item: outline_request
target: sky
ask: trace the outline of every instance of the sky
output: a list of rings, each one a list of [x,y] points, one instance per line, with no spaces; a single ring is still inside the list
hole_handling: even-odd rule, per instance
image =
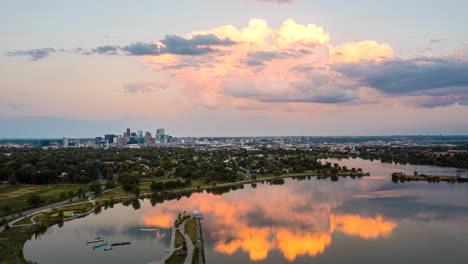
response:
[[[36,0],[0,0],[0,106],[0,138],[43,137],[94,137],[109,133],[122,134],[125,128],[154,132],[162,126],[173,136],[304,136],[436,134],[468,134],[468,17],[468,1],[404,0],[385,1],[358,0],[352,1],[324,0],[186,0],[171,1],[153,0],[126,1],[122,0],[80,1]]]

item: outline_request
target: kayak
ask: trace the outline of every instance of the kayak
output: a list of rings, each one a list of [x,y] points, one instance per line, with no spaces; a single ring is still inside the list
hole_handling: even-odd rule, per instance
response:
[[[107,242],[93,246],[93,250],[94,249],[101,247],[102,247],[108,244]]]
[[[139,229],[142,231],[156,231],[159,229]]]
[[[111,246],[115,246],[128,245],[132,243],[130,242],[119,242],[117,243],[112,243]]]
[[[101,239],[97,239],[93,240],[90,240],[86,242],[88,244],[93,243],[102,242],[105,240]]]

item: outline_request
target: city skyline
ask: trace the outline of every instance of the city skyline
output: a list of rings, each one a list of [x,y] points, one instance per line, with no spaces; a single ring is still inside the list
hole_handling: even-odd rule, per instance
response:
[[[173,136],[318,136],[389,135],[462,135],[468,132],[468,33],[460,25],[468,24],[464,10],[468,9],[468,3],[459,0],[449,4],[438,1],[379,1],[361,0],[352,2],[314,0],[278,1],[244,0],[226,1],[195,1],[173,2],[144,0],[135,5],[125,1],[85,1],[64,5],[60,1],[46,0],[39,4],[34,1],[6,2],[0,12],[0,20],[4,26],[0,32],[8,40],[0,44],[0,92],[0,138],[89,137],[111,133],[130,127],[139,127],[144,131],[153,131],[154,124],[170,128]]]

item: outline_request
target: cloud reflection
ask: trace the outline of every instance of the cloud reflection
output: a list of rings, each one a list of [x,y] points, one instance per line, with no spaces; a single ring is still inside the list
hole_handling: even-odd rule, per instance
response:
[[[323,197],[324,192],[300,192],[300,185],[288,184],[277,188],[268,185],[263,188],[236,191],[221,196],[205,193],[196,193],[189,198],[183,198],[179,201],[168,201],[151,209],[144,214],[142,220],[144,224],[164,228],[170,228],[178,212],[199,208],[205,216],[203,223],[210,240],[215,241],[214,248],[215,252],[231,255],[240,250],[247,253],[251,261],[258,261],[266,259],[271,251],[280,251],[286,260],[293,261],[299,256],[308,256],[312,257],[322,253],[332,242],[332,235],[337,232],[362,239],[388,238],[397,225],[394,221],[389,220],[380,215],[370,216],[362,216],[358,214],[345,214],[335,213],[333,209],[344,203],[348,199],[353,199],[351,194],[340,197]],[[314,194],[322,198],[309,197]]]

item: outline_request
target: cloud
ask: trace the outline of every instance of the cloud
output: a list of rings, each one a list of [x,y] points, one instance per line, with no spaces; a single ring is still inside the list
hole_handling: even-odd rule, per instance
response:
[[[116,54],[118,49],[114,46],[107,45],[105,46],[99,46],[94,49],[92,49],[92,52],[100,54]]]
[[[365,40],[361,40],[359,41],[345,43],[336,47],[331,50],[331,59],[334,63],[338,63],[357,62],[360,60],[367,60],[380,61],[388,58],[392,56],[395,50],[387,44],[380,44],[375,41]]]
[[[380,62],[367,62],[340,64],[334,66],[334,70],[354,80],[362,86],[372,87],[395,98],[400,97],[404,97],[402,101],[404,104],[415,107],[432,108],[452,105],[458,103],[463,106],[466,99],[468,101],[468,60],[460,59],[457,57],[422,57],[408,60],[398,59],[388,60]]]
[[[407,60],[391,60],[380,62],[368,62],[338,65],[335,70],[351,78],[357,79],[364,85],[375,88],[390,94],[399,94],[415,92],[426,90],[454,87],[463,87],[464,90],[468,89],[468,61],[460,60],[453,58],[431,58],[427,57]]]
[[[124,84],[124,91],[133,95],[135,95],[139,93],[150,93],[158,89],[166,89],[170,86],[168,84],[164,83],[143,82],[139,82],[141,83],[134,83]]]
[[[333,47],[329,42],[330,36],[322,27],[312,24],[299,24],[290,18],[277,28],[269,27],[265,20],[251,19],[247,27],[239,28],[229,25],[190,33],[186,39],[175,38],[176,43],[182,43],[180,48],[167,38],[159,43],[168,51],[158,56],[144,56],[144,61],[158,72],[167,74],[186,87],[184,91],[196,104],[214,108],[229,104],[237,109],[248,109],[254,102],[262,103],[261,108],[270,107],[274,104],[289,103],[315,103],[332,104],[348,102],[358,98],[359,88],[352,79],[346,78],[331,69],[330,64],[335,62],[332,56]],[[359,51],[352,60],[383,60],[383,56],[390,56],[393,51],[388,45],[370,41],[363,41],[354,45],[353,51]],[[197,50],[207,46],[198,46],[199,42],[209,44],[224,44],[217,46],[216,54]],[[207,42],[205,38],[195,42],[199,35],[208,36],[214,40]],[[187,49],[191,51],[195,47],[197,52],[181,52]],[[364,52],[372,47],[376,52]],[[387,52],[377,52],[381,49]],[[236,108],[233,104],[242,106]],[[246,99],[245,103],[238,102]],[[188,53],[194,56],[186,56]]]
[[[36,61],[44,58],[48,56],[52,53],[55,53],[56,51],[55,49],[48,47],[50,48],[43,48],[27,50],[21,50],[10,52],[9,52],[5,55],[10,56],[29,56],[31,60]]]
[[[121,48],[130,55],[157,55],[166,54],[189,55],[200,55],[211,52],[218,51],[212,46],[231,46],[237,43],[228,38],[219,38],[212,34],[207,34],[205,35],[195,35],[188,39],[175,35],[168,35],[157,43],[135,43]]]
[[[142,55],[159,55],[160,53],[159,49],[157,45],[158,44],[150,43],[143,43],[137,42],[139,43],[134,43],[126,46],[121,49],[126,52],[130,55],[137,55],[135,56]]]
[[[458,103],[461,105],[466,105],[466,102],[468,102],[468,94],[463,95],[457,95],[435,96],[421,96],[409,98],[405,100],[405,105],[412,106],[420,108],[428,108],[443,107],[452,105]]]

